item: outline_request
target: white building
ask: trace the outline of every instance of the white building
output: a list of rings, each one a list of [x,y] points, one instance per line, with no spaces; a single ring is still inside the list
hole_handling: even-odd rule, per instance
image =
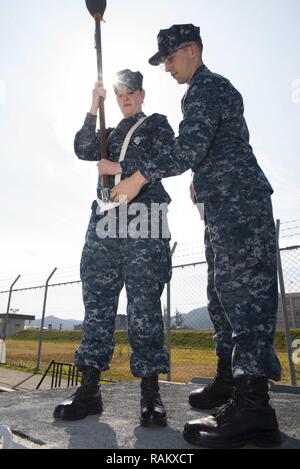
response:
[[[26,320],[35,320],[35,316],[29,315],[13,314],[9,314],[9,318],[7,328],[7,337],[13,336],[13,335],[22,330],[24,330]],[[6,314],[0,314],[0,338],[4,338],[5,332],[6,318]]]

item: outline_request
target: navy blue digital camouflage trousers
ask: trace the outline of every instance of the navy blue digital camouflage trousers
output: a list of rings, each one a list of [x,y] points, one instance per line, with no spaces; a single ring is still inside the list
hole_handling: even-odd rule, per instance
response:
[[[136,377],[147,377],[152,375],[169,373],[169,355],[164,346],[164,329],[160,299],[166,282],[170,281],[172,272],[170,248],[168,239],[134,239],[129,237],[125,239],[115,238],[99,239],[96,232],[97,224],[100,219],[96,214],[94,209],[91,216],[81,260],[81,276],[85,316],[82,342],[75,354],[75,363],[78,368],[93,367],[101,371],[105,371],[109,369],[115,345],[114,336],[116,317],[120,292],[125,284],[127,295],[128,335],[131,348],[130,366],[132,374]]]
[[[215,329],[216,352],[219,357],[232,360],[232,369],[234,378],[245,376],[263,376],[276,381],[281,379],[281,366],[273,348],[278,300],[276,241],[276,235],[270,194],[263,192],[252,194],[239,194],[226,199],[205,202],[205,237],[206,257],[208,265],[208,310]]]

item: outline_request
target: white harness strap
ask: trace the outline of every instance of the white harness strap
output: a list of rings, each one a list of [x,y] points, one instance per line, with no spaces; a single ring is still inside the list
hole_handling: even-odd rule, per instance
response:
[[[120,151],[119,163],[123,161],[124,161],[127,152],[128,146],[132,137],[133,134],[141,124],[145,121],[147,117],[146,116],[141,118],[136,122],[136,123],[129,131],[126,136],[122,146],[121,153]],[[97,202],[100,208],[100,213],[107,211],[119,206],[121,202],[103,202],[101,199],[97,198]],[[119,184],[121,181],[121,174],[115,176],[115,185]]]

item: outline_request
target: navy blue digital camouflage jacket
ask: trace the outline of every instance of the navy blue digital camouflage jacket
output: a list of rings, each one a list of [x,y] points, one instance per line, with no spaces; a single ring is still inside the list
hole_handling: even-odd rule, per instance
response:
[[[129,144],[126,155],[126,170],[123,170],[122,179],[126,178],[135,172],[140,160],[150,157],[155,154],[156,162],[159,161],[159,153],[161,146],[160,140],[162,135],[171,133],[174,139],[173,132],[165,116],[158,114],[153,114],[146,119],[134,133]],[[86,117],[82,128],[75,136],[74,148],[75,152],[79,159],[89,161],[100,161],[100,133],[96,131],[97,117],[89,113]],[[122,146],[128,132],[131,128],[140,118],[146,115],[141,112],[133,116],[122,119],[116,128],[107,130],[108,142],[108,152],[109,160],[116,162],[119,161],[120,154]],[[164,188],[159,178],[154,178],[152,182],[144,188],[136,199],[134,199],[134,203],[171,203],[170,197]],[[101,186],[101,178],[99,178],[97,191],[100,198]],[[110,188],[114,187],[115,177],[110,178]]]
[[[274,192],[263,172],[259,166],[249,143],[249,133],[244,116],[244,109],[242,96],[227,79],[210,71],[206,66],[202,66],[195,74],[182,101],[183,120],[180,124],[178,138],[175,138],[172,129],[168,126],[163,128],[157,145],[145,159],[138,159],[136,168],[151,182],[160,179],[181,174],[191,168],[194,173],[194,185],[198,202],[204,202],[215,197],[230,196],[238,192],[252,193],[257,191]],[[123,161],[122,166],[123,171],[127,171],[127,162]]]

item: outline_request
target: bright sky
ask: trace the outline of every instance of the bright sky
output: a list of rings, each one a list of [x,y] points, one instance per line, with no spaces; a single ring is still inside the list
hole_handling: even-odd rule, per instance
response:
[[[84,237],[97,182],[97,169],[95,163],[79,162],[73,152],[73,139],[90,107],[91,91],[96,80],[96,61],[94,45],[94,21],[86,9],[84,0],[12,0],[0,3],[0,180],[0,288],[6,286],[5,278],[44,271],[43,279],[55,266],[63,270],[66,281],[79,263]],[[148,59],[157,49],[156,37],[159,30],[180,23],[193,23],[200,26],[205,48],[204,61],[210,69],[229,78],[243,95],[252,145],[259,162],[275,189],[273,200],[275,217],[283,221],[300,220],[299,152],[300,104],[300,67],[299,54],[300,32],[300,0],[253,0],[249,2],[237,0],[154,0],[147,2],[136,0],[108,0],[105,23],[102,27],[104,78],[109,94],[106,104],[107,126],[115,126],[121,118],[111,87],[115,71],[127,68],[143,72],[147,97],[144,110],[148,114],[155,112],[166,114],[176,133],[181,118],[180,101],[186,86],[180,86],[159,68],[148,65]],[[177,263],[189,261],[188,253],[199,254],[203,249],[203,223],[189,200],[188,189],[191,176],[187,173],[180,177],[167,180],[165,185],[173,200],[170,209],[170,225],[173,241],[180,242]],[[286,239],[285,245],[300,243],[300,236]]]

